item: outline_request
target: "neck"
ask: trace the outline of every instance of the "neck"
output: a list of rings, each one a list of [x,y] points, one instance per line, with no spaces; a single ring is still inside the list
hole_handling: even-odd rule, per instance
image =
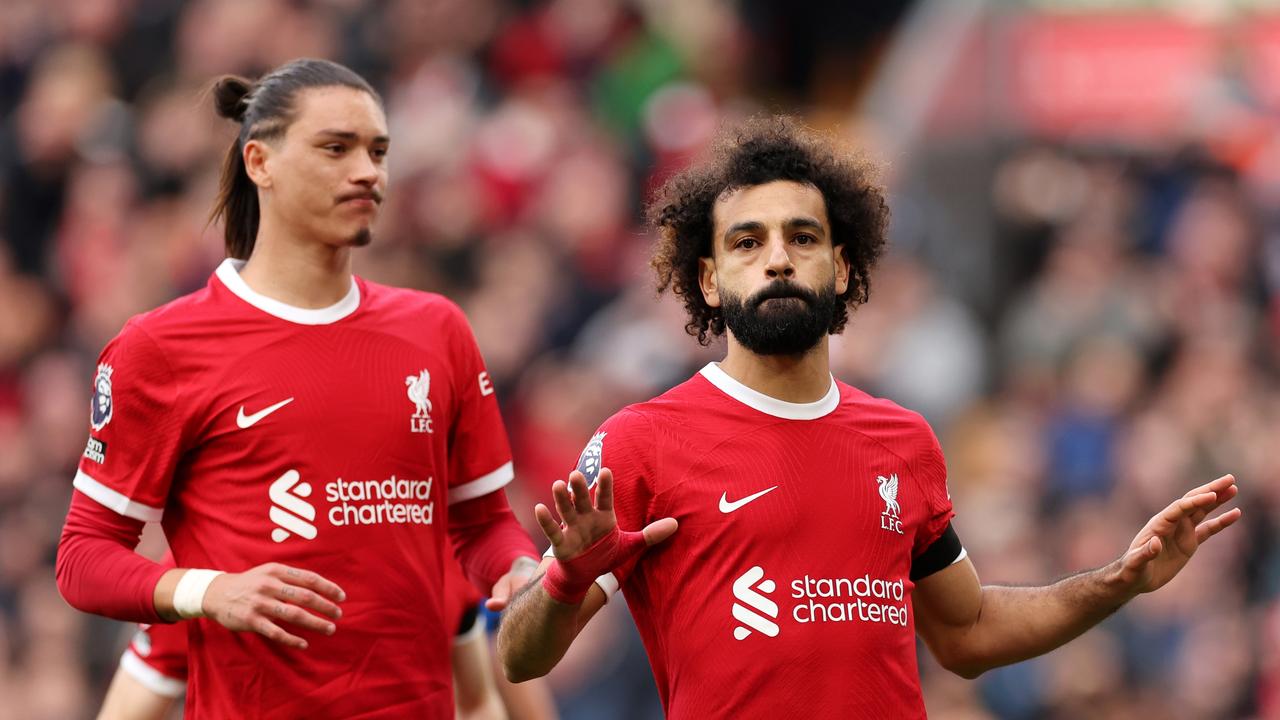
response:
[[[728,351],[724,360],[719,363],[720,369],[745,386],[776,399],[794,403],[810,403],[821,399],[830,391],[831,381],[829,363],[828,338],[824,337],[815,347],[802,355],[788,356],[766,356],[756,354],[746,349],[735,340],[730,332],[728,340]]]
[[[251,256],[240,272],[240,276],[251,289],[265,296],[299,308],[315,309],[328,307],[340,301],[350,292],[352,281],[350,247],[335,247],[307,238],[300,238],[264,214],[261,219],[259,229]]]

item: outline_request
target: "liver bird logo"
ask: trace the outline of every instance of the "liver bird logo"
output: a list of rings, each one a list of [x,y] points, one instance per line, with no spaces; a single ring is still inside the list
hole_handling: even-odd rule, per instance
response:
[[[877,476],[879,494],[886,504],[885,514],[889,514],[895,517],[900,517],[900,507],[897,501],[899,482],[897,474],[892,474],[888,477],[882,476]]]
[[[405,378],[408,399],[415,404],[416,410],[413,417],[427,417],[432,407],[428,396],[430,384],[430,376],[428,370],[424,369],[416,376],[410,375]]]

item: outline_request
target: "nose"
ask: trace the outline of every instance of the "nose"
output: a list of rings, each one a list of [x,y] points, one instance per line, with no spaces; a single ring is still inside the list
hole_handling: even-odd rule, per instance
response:
[[[772,237],[769,241],[767,260],[765,271],[767,276],[771,279],[792,279],[795,274],[795,268],[790,257],[785,240],[780,237]]]
[[[380,177],[380,166],[366,153],[353,153],[354,158],[354,165],[351,169],[350,179],[353,184],[369,187],[375,187]]]

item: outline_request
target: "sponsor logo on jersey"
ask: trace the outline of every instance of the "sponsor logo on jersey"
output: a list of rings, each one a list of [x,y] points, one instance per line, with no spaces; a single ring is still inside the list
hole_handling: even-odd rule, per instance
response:
[[[293,535],[309,540],[315,539],[317,532],[314,522],[316,516],[315,507],[304,499],[311,495],[312,489],[309,483],[301,481],[298,471],[290,469],[270,485],[269,497],[272,504],[269,510],[269,517],[277,527],[272,530],[271,539],[279,544]]]
[[[95,431],[99,431],[109,423],[113,414],[112,381],[113,368],[107,364],[98,364],[97,373],[94,383],[95,392],[91,405],[91,426]]]
[[[732,616],[740,624],[733,629],[734,639],[745,640],[754,631],[769,637],[777,637],[781,631],[777,618],[789,616],[797,624],[856,622],[908,626],[908,611],[904,581],[875,578],[868,574],[855,578],[840,577],[832,578],[804,576],[790,582],[792,604],[788,612],[782,615],[778,604],[766,595],[776,591],[774,580],[765,579],[765,570],[760,566],[754,566],[733,582]]]
[[[900,506],[898,502],[899,486],[899,480],[897,474],[892,474],[887,477],[879,474],[876,479],[880,496],[885,503],[885,509],[881,515],[881,529],[899,534],[904,534],[900,514]]]
[[[776,603],[761,593],[773,593],[776,589],[776,585],[772,580],[764,579],[764,570],[759,566],[754,566],[733,582],[733,594],[736,600],[732,606],[732,616],[740,625],[734,628],[733,634],[736,640],[743,640],[752,634],[753,630],[769,637],[776,637],[780,630],[778,625],[772,621],[778,617],[779,609]]]
[[[411,416],[410,432],[419,433],[433,433],[433,423],[429,413],[433,407],[428,396],[430,387],[430,375],[427,369],[422,369],[418,375],[410,375],[405,378],[408,399],[414,404],[415,408],[414,412]]]
[[[906,627],[908,618],[903,579],[893,580],[874,578],[867,574],[857,578],[813,578],[807,575],[791,582],[791,597],[798,601],[792,609],[792,618],[800,623],[851,622],[856,621],[897,625]]]
[[[594,485],[602,467],[603,443],[607,433],[601,432],[593,435],[581,454],[576,469],[584,475],[588,486]]]
[[[389,524],[410,524],[431,525],[434,518],[434,501],[431,494],[434,479],[415,480],[393,476],[382,480],[348,481],[341,478],[327,484],[325,488],[327,502],[332,504],[328,512],[328,519],[333,526]]]
[[[434,520],[433,479],[415,480],[393,476],[380,480],[352,481],[339,478],[324,487],[325,499],[330,505],[324,516],[333,527],[391,524],[432,525]],[[272,539],[279,544],[295,534],[309,541],[318,535],[316,506],[306,500],[312,493],[312,486],[301,479],[297,470],[289,470],[270,485],[269,494],[272,503],[268,516],[276,526],[271,533]]]
[[[105,442],[91,436],[88,440],[83,455],[86,459],[99,464],[104,463],[107,446]]]

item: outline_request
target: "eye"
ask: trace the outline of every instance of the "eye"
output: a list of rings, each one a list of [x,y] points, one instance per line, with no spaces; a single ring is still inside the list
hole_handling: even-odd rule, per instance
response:
[[[322,146],[323,151],[335,156],[340,155],[345,151],[345,147],[339,143],[333,143]]]
[[[807,234],[799,234],[793,238],[793,242],[799,245],[808,245],[817,241],[814,236]]]
[[[756,239],[751,237],[747,237],[742,239],[737,243],[737,247],[743,249],[753,249],[759,246],[759,241]]]
[[[388,153],[388,148],[376,148],[371,151],[372,156],[378,159],[382,159],[386,157]]]

